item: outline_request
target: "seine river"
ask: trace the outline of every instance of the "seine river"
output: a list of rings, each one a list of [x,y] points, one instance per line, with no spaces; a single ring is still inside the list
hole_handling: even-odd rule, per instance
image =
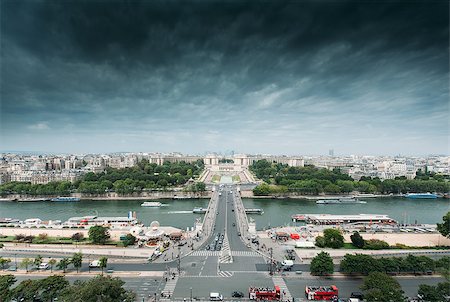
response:
[[[367,204],[331,205],[317,205],[313,200],[293,199],[244,199],[245,208],[261,208],[265,211],[263,215],[248,215],[255,219],[258,230],[272,226],[291,224],[291,215],[299,213],[306,214],[318,213],[341,214],[386,214],[400,222],[413,223],[428,223],[432,224],[442,221],[442,217],[450,208],[450,203],[447,199],[421,200],[416,200],[404,198],[366,198]],[[191,213],[194,207],[207,207],[209,199],[199,199],[177,200],[168,199],[159,201],[166,205],[159,208],[140,207],[142,200],[100,201],[92,201],[84,200],[79,202],[67,203],[37,202],[24,203],[10,202],[0,202],[0,217],[9,217],[23,220],[29,218],[39,218],[43,220],[60,220],[64,221],[71,217],[88,215],[111,216],[127,216],[128,211],[136,211],[138,219],[148,225],[155,220],[159,221],[162,225],[169,225],[184,229],[193,226],[195,219],[203,216]]]

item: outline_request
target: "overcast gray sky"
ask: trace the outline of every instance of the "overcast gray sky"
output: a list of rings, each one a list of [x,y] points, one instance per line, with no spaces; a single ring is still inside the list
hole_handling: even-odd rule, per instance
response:
[[[449,5],[447,1],[273,1],[127,1],[23,1],[1,0],[1,150],[46,151],[57,152],[178,151],[190,154],[228,150],[245,153],[298,154],[326,154],[332,147],[336,154],[449,154]]]

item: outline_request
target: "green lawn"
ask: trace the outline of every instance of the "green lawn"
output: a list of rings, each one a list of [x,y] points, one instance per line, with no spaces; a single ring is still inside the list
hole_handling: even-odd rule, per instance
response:
[[[235,182],[240,182],[241,180],[239,176],[240,175],[233,175],[232,177],[232,181]]]
[[[213,181],[211,182],[218,182],[216,183],[220,182],[221,176],[217,175],[213,175],[211,180]]]

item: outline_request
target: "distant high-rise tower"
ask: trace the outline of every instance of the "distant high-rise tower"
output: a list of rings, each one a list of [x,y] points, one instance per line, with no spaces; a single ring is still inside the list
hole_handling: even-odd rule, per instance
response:
[[[334,149],[330,149],[329,152],[329,156],[334,157]]]

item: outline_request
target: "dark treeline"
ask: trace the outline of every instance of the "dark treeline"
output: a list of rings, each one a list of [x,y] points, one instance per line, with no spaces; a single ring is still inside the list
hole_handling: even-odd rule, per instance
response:
[[[340,264],[340,272],[351,274],[353,273],[358,274],[368,274],[372,272],[397,273],[422,273],[438,271],[448,271],[450,266],[450,257],[444,257],[437,260],[424,256],[419,256],[409,255],[406,257],[387,257],[375,258],[369,255],[361,254],[351,255],[353,254],[346,254]]]
[[[85,302],[89,301],[130,302],[135,301],[136,297],[134,292],[124,289],[125,282],[118,278],[107,277],[100,275],[87,280],[77,280],[71,285],[64,276],[58,275],[53,275],[43,279],[31,280],[30,279],[24,280],[15,286],[17,281],[13,275],[4,275],[0,277],[0,302],[7,301],[50,301]]]
[[[343,173],[338,169],[329,170],[324,168],[317,168],[313,166],[297,167],[290,167],[285,164],[271,163],[266,160],[260,160],[255,162],[250,166],[250,170],[260,179],[266,183],[256,187],[253,191],[255,195],[265,195],[277,193],[297,192],[301,194],[307,194],[316,195],[320,193],[336,194],[343,193],[348,193],[355,191],[366,193],[398,194],[412,192],[436,192],[443,193],[450,191],[450,184],[446,175],[423,172],[419,170],[415,179],[409,180],[404,177],[399,177],[395,179],[382,181],[378,178],[362,177],[359,181],[355,181],[349,176]]]
[[[107,168],[104,172],[96,174],[91,172],[86,174],[76,182],[72,183],[66,181],[56,182],[51,182],[47,184],[34,184],[23,182],[11,182],[0,185],[0,194],[8,194],[51,195],[65,195],[74,192],[94,194],[102,194],[109,191],[114,191],[120,194],[140,193],[144,190],[161,189],[168,187],[183,185],[190,179],[199,175],[204,167],[203,161],[199,160],[193,163],[180,162],[174,163],[166,162],[162,165],[151,163],[144,159],[135,166],[127,168]],[[204,186],[190,186],[200,191]]]

